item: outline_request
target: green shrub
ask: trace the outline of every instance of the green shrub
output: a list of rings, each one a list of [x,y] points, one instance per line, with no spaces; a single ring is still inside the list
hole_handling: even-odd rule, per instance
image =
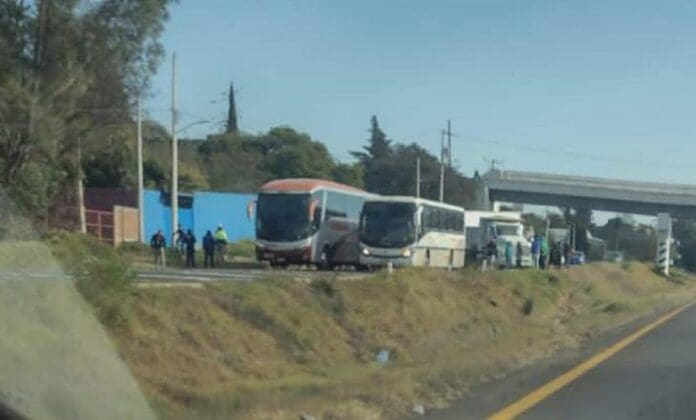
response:
[[[227,254],[230,256],[251,258],[255,258],[256,256],[255,246],[253,241],[245,240],[242,240],[228,244]]]
[[[94,307],[101,322],[110,327],[120,327],[127,323],[134,283],[135,275],[126,263],[111,246],[101,243],[94,238],[85,235],[77,234],[60,233],[51,237],[50,241],[54,254],[61,262],[65,271],[73,276],[77,289],[85,299]]]

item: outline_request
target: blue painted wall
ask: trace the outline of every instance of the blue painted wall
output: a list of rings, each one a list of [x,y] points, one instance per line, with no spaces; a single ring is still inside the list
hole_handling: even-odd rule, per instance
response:
[[[194,194],[193,209],[194,216],[193,218],[194,232],[200,244],[207,230],[214,231],[221,223],[228,235],[230,241],[234,242],[243,239],[255,239],[255,228],[254,221],[247,218],[247,207],[250,201],[256,200],[256,194],[225,193],[211,192],[198,192]]]
[[[223,193],[213,192],[198,192],[193,195],[193,208],[179,208],[178,214],[179,222],[184,230],[193,229],[194,233],[198,240],[197,247],[201,246],[202,239],[207,230],[214,231],[218,224],[223,224],[231,241],[237,241],[241,239],[254,239],[255,235],[254,221],[247,218],[246,210],[249,202],[256,199],[256,194]],[[144,194],[144,207],[146,242],[159,229],[163,230],[169,244],[172,238],[171,223],[171,209],[165,203],[159,190],[146,190]]]

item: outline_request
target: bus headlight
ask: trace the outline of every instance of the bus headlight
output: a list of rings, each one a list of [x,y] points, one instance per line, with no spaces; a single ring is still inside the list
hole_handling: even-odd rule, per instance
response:
[[[412,252],[410,248],[403,248],[401,252],[401,256],[406,257],[410,257],[412,254]]]
[[[366,256],[369,255],[370,255],[370,251],[366,248],[362,248],[361,253],[362,251],[362,254]]]

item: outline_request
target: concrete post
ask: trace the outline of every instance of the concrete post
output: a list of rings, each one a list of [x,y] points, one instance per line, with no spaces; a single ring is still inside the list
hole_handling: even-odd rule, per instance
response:
[[[669,275],[669,271],[671,258],[670,251],[672,239],[672,222],[669,213],[659,213],[657,216],[657,225],[656,229],[657,237],[657,245],[656,266],[659,271],[665,275]]]

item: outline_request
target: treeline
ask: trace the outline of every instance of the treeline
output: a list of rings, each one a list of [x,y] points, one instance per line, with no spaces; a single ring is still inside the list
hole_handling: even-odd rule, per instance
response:
[[[104,0],[87,2],[75,0],[0,0],[0,191],[4,203],[11,201],[24,213],[50,223],[69,216],[58,209],[76,210],[76,192],[83,162],[89,167],[89,159],[80,162],[80,155],[89,156],[95,151],[109,150],[115,155],[132,152],[134,98],[147,91],[149,79],[161,60],[163,50],[158,40],[167,16],[168,0]]]
[[[293,177],[308,177],[334,180],[378,193],[416,195],[416,180],[415,171],[417,157],[421,162],[421,196],[437,200],[439,193],[440,164],[437,158],[416,144],[395,144],[389,140],[378,124],[377,118],[373,116],[370,123],[370,135],[363,150],[353,152],[356,161],[352,163],[339,162],[333,158],[323,143],[289,127],[276,127],[260,135],[230,133],[210,135],[206,140],[184,140],[179,143],[179,188],[183,191],[206,190],[253,192],[264,182],[274,179]],[[148,187],[168,189],[170,165],[170,140],[165,129],[155,123],[149,123],[144,131],[146,148],[145,179]],[[445,197],[448,202],[468,206],[474,202],[474,182],[460,174],[456,168],[446,168]],[[103,175],[117,172],[116,168],[108,169],[93,173],[100,166],[91,161],[91,168],[84,168],[94,174],[87,179],[90,186],[122,186],[132,182],[126,174],[110,178]],[[102,160],[105,167],[114,162],[106,156]],[[116,183],[103,183],[110,179]]]
[[[26,214],[49,225],[78,220],[78,187],[83,180],[87,187],[136,187],[135,98],[147,95],[150,78],[161,62],[164,53],[159,38],[168,15],[169,0],[104,0],[85,2],[74,0],[0,0],[0,173],[0,194]],[[255,191],[261,184],[271,179],[291,177],[312,177],[330,179],[379,193],[415,195],[415,159],[421,157],[421,195],[435,200],[438,196],[439,163],[437,158],[416,144],[393,143],[380,128],[376,117],[372,117],[369,136],[363,149],[353,153],[355,162],[340,162],[333,158],[323,143],[289,127],[275,127],[260,135],[237,132],[209,135],[203,140],[180,140],[179,182],[181,190]],[[165,128],[153,121],[144,126],[146,183],[149,187],[169,189],[170,159],[170,135]],[[446,169],[445,201],[467,206],[473,202],[474,184],[454,168]]]

